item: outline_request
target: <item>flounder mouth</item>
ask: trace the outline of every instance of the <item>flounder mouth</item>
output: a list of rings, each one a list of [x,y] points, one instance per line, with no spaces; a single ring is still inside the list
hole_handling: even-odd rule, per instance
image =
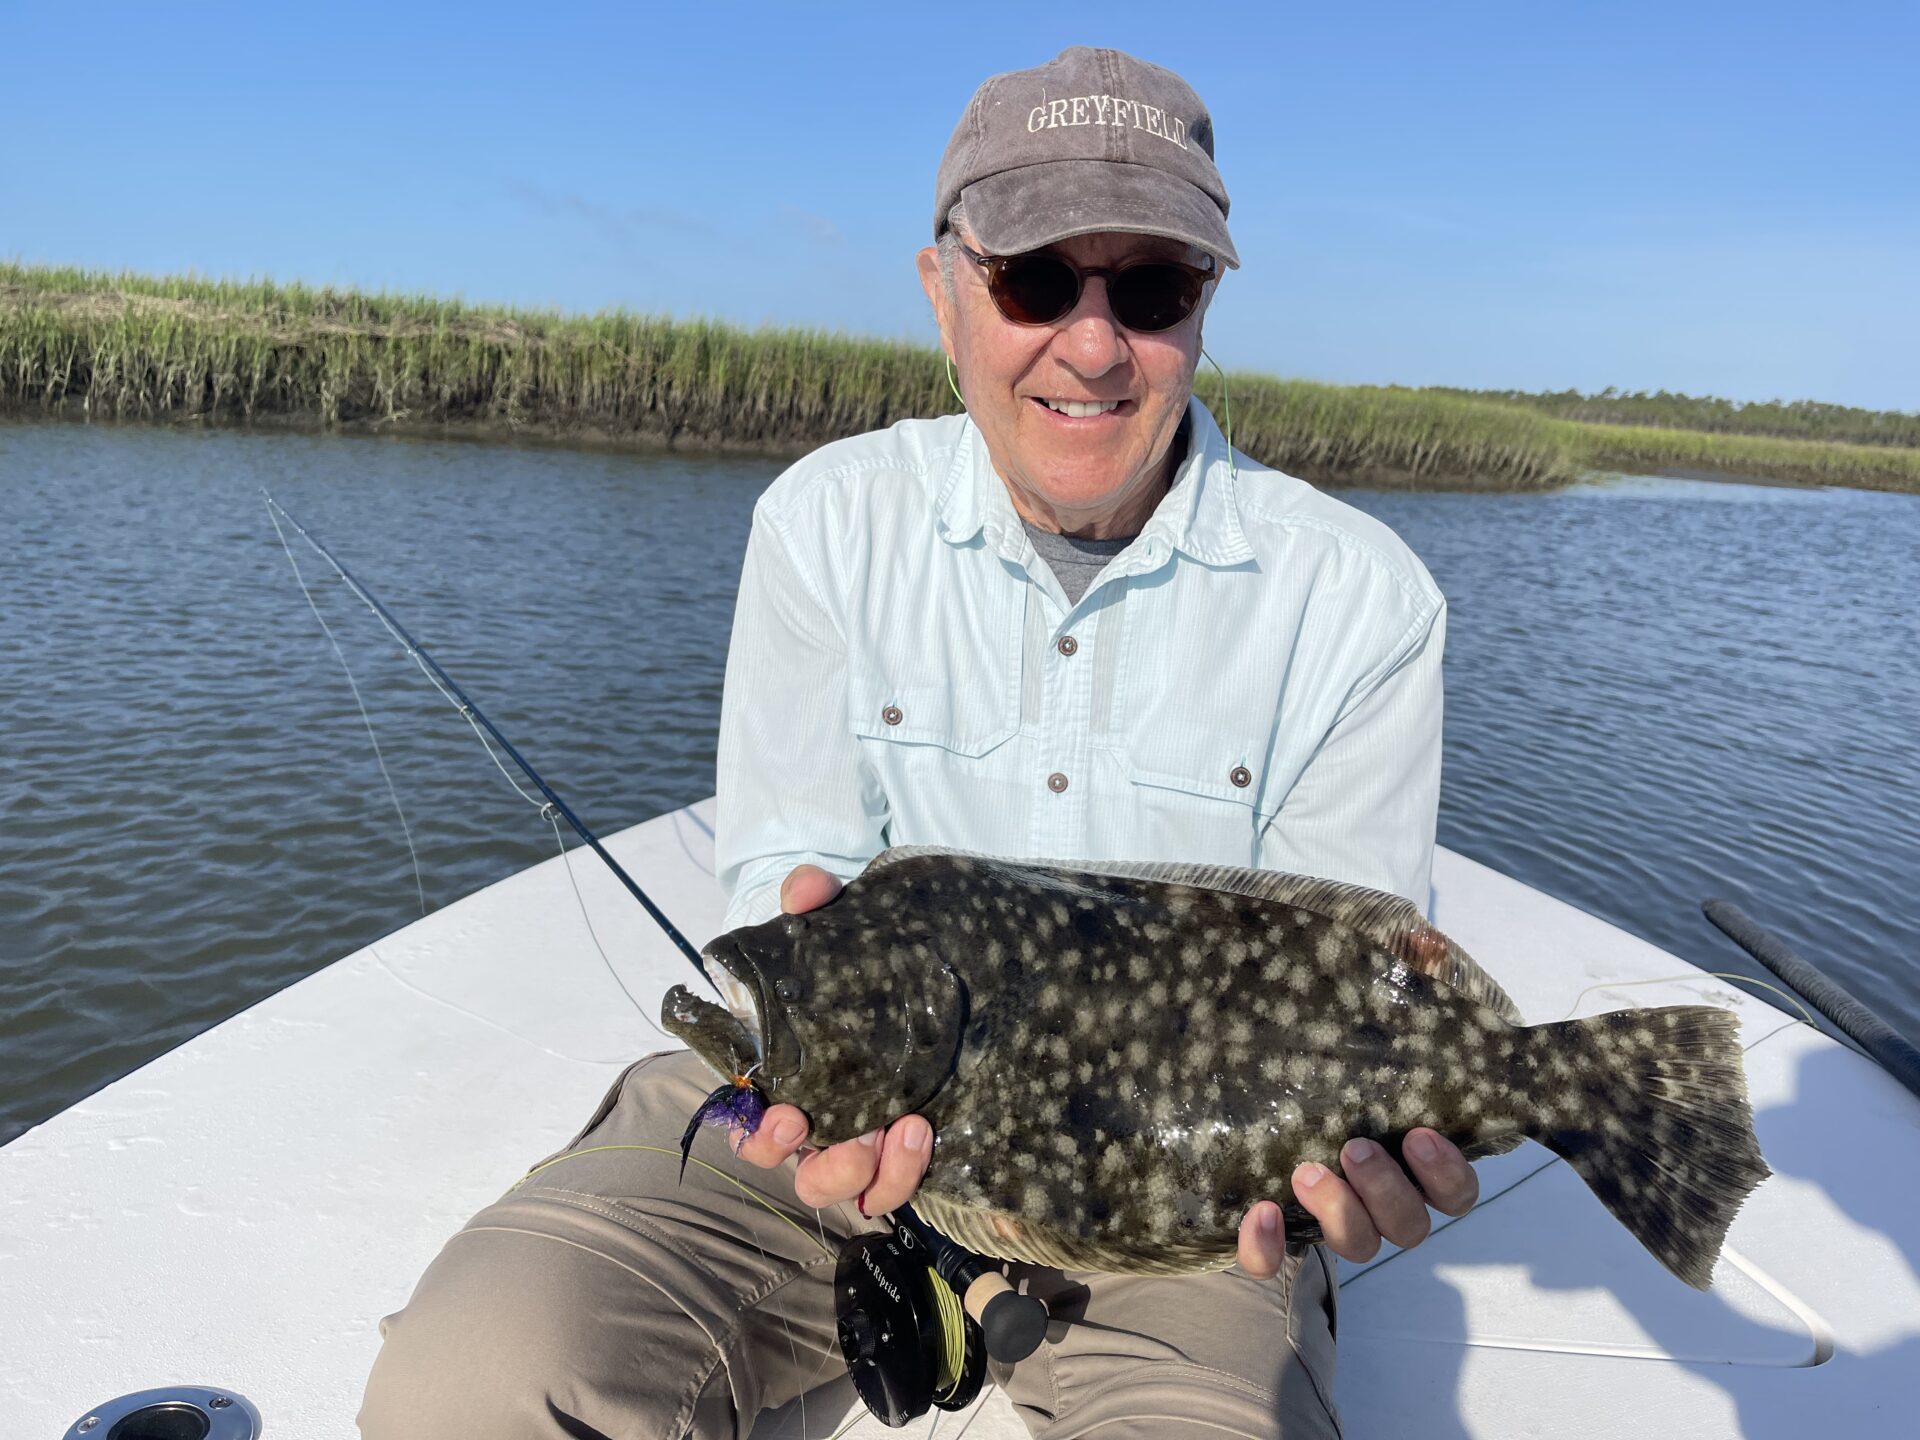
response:
[[[765,1057],[762,1017],[771,999],[770,990],[757,968],[737,946],[727,943],[723,938],[707,946],[702,952],[709,965],[709,973],[728,1011],[750,1038],[756,1059]]]
[[[741,1074],[754,1064],[756,1051],[753,1037],[732,1012],[693,993],[683,986],[676,985],[667,992],[662,1004],[661,1025],[667,1032],[684,1041],[718,1071],[730,1077]]]
[[[794,1074],[799,1069],[800,1045],[790,1023],[786,1023],[784,1003],[778,1000],[774,982],[746,949],[726,935],[710,943],[701,954],[727,1008],[691,995],[681,986],[670,992],[663,1014],[664,1028],[694,1044],[696,1034],[706,1039],[710,1049],[717,1038],[725,1036],[728,1047],[743,1054],[738,1074],[751,1066],[764,1083]]]

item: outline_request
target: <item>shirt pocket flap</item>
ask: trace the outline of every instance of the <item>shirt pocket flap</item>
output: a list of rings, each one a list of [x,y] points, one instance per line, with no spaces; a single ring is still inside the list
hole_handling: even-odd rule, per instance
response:
[[[1285,787],[1265,784],[1270,756],[1265,742],[1253,743],[1246,734],[1203,724],[1188,723],[1173,727],[1158,727],[1128,739],[1120,758],[1129,779],[1136,785],[1245,806],[1264,816],[1277,808]]]
[[[1017,694],[1001,694],[992,686],[945,684],[902,684],[872,672],[854,674],[849,693],[849,724],[856,736],[904,745],[931,745],[968,758],[983,755],[1007,741],[1018,729]]]

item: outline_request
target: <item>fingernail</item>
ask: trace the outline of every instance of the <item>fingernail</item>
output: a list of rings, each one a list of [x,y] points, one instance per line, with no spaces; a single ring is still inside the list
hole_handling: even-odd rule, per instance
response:
[[[1431,1162],[1439,1157],[1439,1148],[1434,1137],[1429,1133],[1417,1131],[1407,1137],[1404,1147],[1414,1159],[1423,1162]]]
[[[1293,1180],[1295,1187],[1309,1189],[1316,1187],[1328,1175],[1324,1166],[1314,1162],[1306,1162],[1295,1169]]]
[[[915,1125],[907,1128],[904,1138],[904,1147],[908,1153],[919,1154],[925,1152],[931,1132],[929,1127]]]
[[[879,1139],[879,1130],[872,1130],[858,1137],[858,1142],[862,1147],[873,1148]]]
[[[1260,1211],[1257,1222],[1259,1230],[1263,1233],[1269,1235],[1276,1234],[1280,1227],[1280,1215],[1277,1207],[1263,1206]]]
[[[1345,1159],[1348,1164],[1363,1165],[1371,1161],[1380,1153],[1379,1148],[1374,1142],[1364,1139],[1356,1139],[1349,1142],[1345,1149]]]
[[[776,1143],[783,1146],[796,1144],[806,1132],[806,1125],[804,1121],[789,1117],[777,1122],[773,1130],[773,1137]]]

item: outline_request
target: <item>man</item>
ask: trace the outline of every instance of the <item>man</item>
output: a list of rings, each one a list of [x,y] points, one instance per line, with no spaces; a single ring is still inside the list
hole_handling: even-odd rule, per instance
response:
[[[1426,899],[1438,782],[1444,604],[1422,567],[1385,528],[1301,484],[1234,455],[1192,388],[1204,316],[1224,267],[1237,265],[1207,112],[1178,76],[1112,51],[1072,48],[1046,66],[989,79],[963,114],[938,173],[934,234],[918,265],[968,414],[830,444],[786,472],[759,502],[742,579],[720,732],[718,848],[732,926],[821,906],[887,844],[924,843],[1027,857],[1188,860],[1321,874]],[[360,1420],[368,1436],[733,1435],[837,1368],[831,1288],[836,1245],[912,1195],[938,1142],[917,1115],[820,1152],[805,1151],[806,1116],[771,1107],[731,1176],[696,1168],[677,1184],[674,1139],[714,1078],[683,1052],[633,1066],[570,1148],[451,1240],[387,1332]],[[1057,1320],[1038,1353],[997,1377],[1037,1436],[1332,1435],[1332,1270],[1322,1251],[1288,1259],[1277,1205],[1263,1200],[1243,1220],[1236,1269],[1174,1280],[1021,1271]],[[1356,1260],[1428,1233],[1422,1193],[1378,1146],[1351,1141],[1339,1167],[1301,1166],[1292,1185],[1335,1251]],[[1472,1206],[1478,1183],[1457,1150],[1431,1131],[1414,1131],[1405,1152],[1428,1200],[1452,1214]]]

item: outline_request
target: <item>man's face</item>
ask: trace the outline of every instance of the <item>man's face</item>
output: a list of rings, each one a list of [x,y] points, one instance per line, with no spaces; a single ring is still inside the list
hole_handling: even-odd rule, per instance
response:
[[[950,303],[933,246],[919,255],[920,272],[969,411],[985,437],[992,460],[1023,518],[1075,534],[1130,534],[1142,525],[1165,489],[1168,449],[1186,410],[1199,353],[1205,301],[1180,325],[1159,333],[1138,333],[1121,327],[1108,308],[1105,277],[1087,276],[1077,308],[1057,322],[1039,326],[1016,325],[1001,315],[987,291],[985,270],[961,256]],[[1115,268],[1139,259],[1170,259],[1204,265],[1204,254],[1177,241],[1118,232],[1071,237],[1048,248],[1078,266]],[[1119,401],[1107,412],[1075,418],[1050,407],[1047,402]]]

